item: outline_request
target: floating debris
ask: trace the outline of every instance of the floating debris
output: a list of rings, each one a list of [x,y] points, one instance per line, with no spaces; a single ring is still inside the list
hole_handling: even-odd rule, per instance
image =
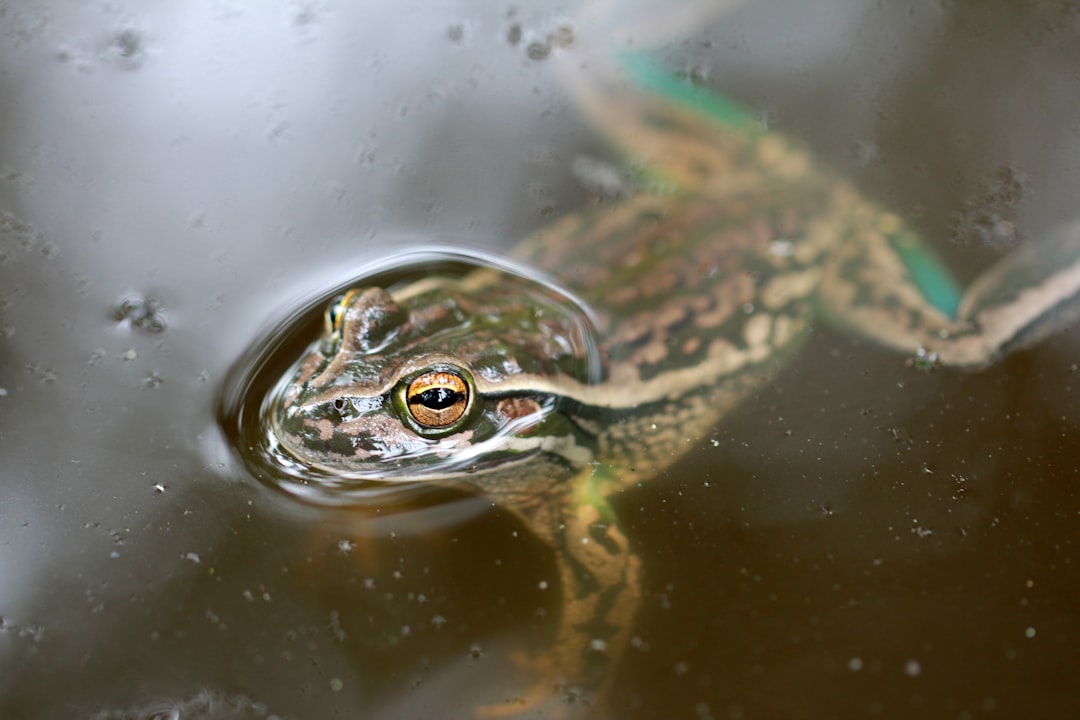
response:
[[[166,321],[162,302],[157,297],[151,296],[144,297],[138,296],[132,296],[122,300],[120,304],[112,310],[112,318],[119,323],[126,323],[132,328],[154,334],[162,333],[166,328]]]

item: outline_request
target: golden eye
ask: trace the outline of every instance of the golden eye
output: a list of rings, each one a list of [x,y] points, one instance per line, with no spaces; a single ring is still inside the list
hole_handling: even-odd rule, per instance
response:
[[[425,428],[444,428],[460,420],[465,414],[469,404],[469,386],[461,376],[449,371],[432,371],[423,374],[412,380],[406,389],[405,398],[408,409],[414,420]]]

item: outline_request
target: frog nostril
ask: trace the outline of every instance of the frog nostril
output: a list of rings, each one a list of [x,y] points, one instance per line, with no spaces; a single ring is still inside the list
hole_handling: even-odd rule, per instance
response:
[[[338,397],[333,401],[333,405],[336,411],[343,414],[346,410],[350,409],[350,403],[347,399]]]

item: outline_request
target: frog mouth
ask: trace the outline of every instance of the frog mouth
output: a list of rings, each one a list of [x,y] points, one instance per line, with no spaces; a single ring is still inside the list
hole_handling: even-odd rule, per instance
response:
[[[480,457],[457,456],[422,465],[409,458],[399,458],[380,461],[368,468],[343,470],[339,462],[331,463],[315,461],[308,458],[299,458],[313,469],[324,474],[326,479],[333,483],[347,482],[396,484],[429,483],[444,483],[481,484],[476,481],[497,471],[506,471],[530,463],[540,455],[540,447],[500,456],[490,453]]]
[[[345,424],[324,427],[325,421],[306,420],[298,423],[275,418],[272,427],[280,448],[314,472],[311,481],[324,485],[367,483],[459,483],[489,488],[503,478],[525,472],[555,475],[557,465],[574,472],[594,459],[594,450],[583,444],[576,433],[550,434],[528,432],[535,427],[536,417],[528,415],[506,421],[495,434],[478,440],[471,429],[438,439],[419,438],[402,431],[397,440],[388,440],[387,429]]]

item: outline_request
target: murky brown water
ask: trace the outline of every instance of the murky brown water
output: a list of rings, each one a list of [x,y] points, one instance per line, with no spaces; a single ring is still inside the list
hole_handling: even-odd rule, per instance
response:
[[[381,717],[467,718],[479,699],[500,699],[529,678],[508,659],[518,649],[542,650],[557,625],[558,596],[538,590],[533,577],[555,569],[546,549],[485,500],[421,490],[406,508],[371,502],[351,513],[303,506],[251,479],[214,417],[231,367],[270,326],[396,249],[436,238],[496,249],[589,200],[570,172],[576,157],[603,154],[528,45],[562,17],[554,7],[462,2],[391,10],[378,4],[216,2],[88,5],[59,2],[0,6],[0,718],[147,717],[180,705],[193,717]],[[633,633],[642,640],[618,665],[611,718],[1064,717],[1080,711],[1080,491],[1079,346],[1075,329],[980,374],[916,373],[894,355],[821,328],[792,369],[717,428],[712,442],[665,475],[619,497],[618,512],[644,562],[644,603]],[[1012,243],[1080,214],[1080,16],[1070,4],[987,3],[776,3],[744,10],[669,51],[672,60],[747,103],[780,129],[794,133],[925,232],[963,279],[970,278]],[[116,307],[149,296],[161,305],[116,321]]]

